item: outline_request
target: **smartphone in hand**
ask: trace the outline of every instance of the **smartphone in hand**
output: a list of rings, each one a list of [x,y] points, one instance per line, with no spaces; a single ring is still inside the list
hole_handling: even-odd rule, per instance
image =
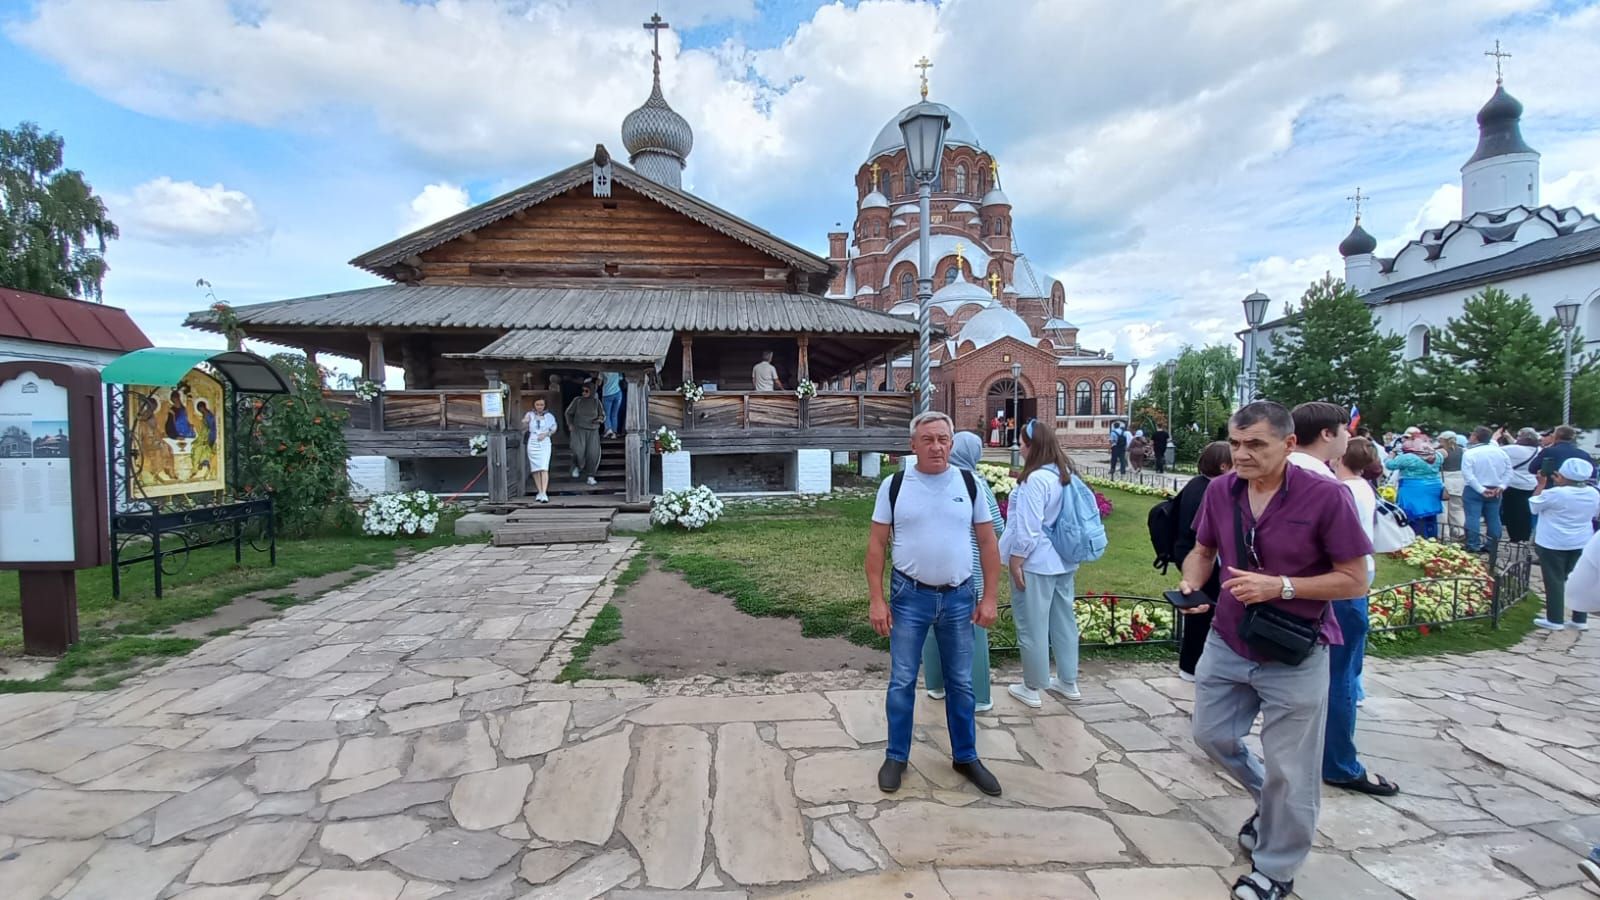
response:
[[[1176,608],[1183,609],[1196,607],[1211,604],[1211,599],[1201,592],[1196,591],[1186,595],[1179,590],[1168,590],[1163,592],[1163,598]]]

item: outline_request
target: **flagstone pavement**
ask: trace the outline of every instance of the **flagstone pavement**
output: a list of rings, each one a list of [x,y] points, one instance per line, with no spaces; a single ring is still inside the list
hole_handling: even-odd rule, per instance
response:
[[[1251,808],[1240,790],[1196,751],[1187,735],[1191,688],[1160,665],[1114,665],[1085,673],[1083,703],[1026,710],[1000,691],[995,713],[980,717],[980,749],[1006,787],[1003,799],[981,797],[950,770],[940,704],[921,700],[912,772],[893,799],[874,786],[884,738],[881,676],[843,672],[743,681],[553,683],[634,549],[628,541],[543,548],[446,547],[230,636],[111,692],[0,695],[0,895],[9,900],[254,900],[265,897],[371,900],[582,898],[1220,898],[1245,863],[1232,836]],[[1372,768],[1400,781],[1407,792],[1388,801],[1330,791],[1325,795],[1318,846],[1298,883],[1306,900],[1586,898],[1575,863],[1600,836],[1600,639],[1561,632],[1533,637],[1511,651],[1403,662],[1370,660],[1359,743]]]

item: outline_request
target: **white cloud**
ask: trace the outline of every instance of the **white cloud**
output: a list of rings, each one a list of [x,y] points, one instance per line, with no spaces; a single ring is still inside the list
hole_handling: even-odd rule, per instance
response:
[[[145,239],[160,243],[182,245],[212,245],[232,243],[255,236],[263,230],[253,199],[244,192],[226,188],[220,183],[205,187],[190,181],[175,181],[165,175],[137,185],[127,197],[109,197],[109,204],[125,239]]]
[[[469,194],[464,188],[445,182],[427,184],[407,205],[403,224],[400,229],[401,234],[409,233],[468,209],[471,205]]]

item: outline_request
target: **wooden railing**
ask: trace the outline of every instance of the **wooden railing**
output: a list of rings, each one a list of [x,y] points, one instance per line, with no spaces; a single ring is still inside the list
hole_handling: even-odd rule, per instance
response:
[[[414,391],[386,391],[377,402],[363,401],[350,391],[332,391],[326,397],[328,404],[349,412],[350,418],[346,428],[357,430],[386,431],[410,431],[483,430],[489,427],[489,420],[481,414],[480,396],[477,391],[418,390]],[[381,424],[374,426],[379,419],[374,410],[381,410]]]
[[[745,391],[707,391],[703,398],[691,405],[677,392],[651,393],[648,406],[650,428],[665,426],[690,431],[806,430],[811,429],[848,430],[904,429],[910,424],[914,398],[908,393],[882,392],[822,392],[803,401],[788,391],[767,392]]]

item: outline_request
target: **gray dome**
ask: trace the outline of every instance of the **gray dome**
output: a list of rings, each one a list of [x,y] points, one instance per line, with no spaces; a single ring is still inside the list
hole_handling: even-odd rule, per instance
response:
[[[862,200],[860,204],[860,209],[867,209],[880,208],[887,209],[889,204],[885,196],[875,188],[867,194]]]
[[[1527,153],[1536,153],[1524,140],[1520,132],[1520,119],[1523,112],[1523,105],[1504,90],[1503,86],[1497,85],[1496,91],[1478,113],[1477,120],[1480,130],[1480,138],[1474,153],[1466,165],[1496,156]]]
[[[1376,240],[1361,227],[1358,220],[1349,235],[1339,244],[1339,251],[1342,257],[1367,254],[1373,253],[1377,246]]]
[[[693,134],[689,123],[668,105],[663,95],[658,74],[650,95],[643,105],[631,112],[624,118],[621,128],[622,142],[630,155],[629,160],[642,174],[655,181],[675,187],[681,187],[681,172],[693,145]]]
[[[868,161],[904,148],[904,140],[899,127],[899,118],[917,104],[913,104],[894,114],[879,132],[871,147],[867,156]],[[945,134],[945,145],[963,145],[981,149],[981,144],[974,129],[961,115],[943,104],[933,104],[950,117],[950,125]]]
[[[987,192],[982,200],[982,206],[986,207],[998,205],[1002,205],[1011,206],[1010,202],[1008,198],[999,187],[994,187]]]
[[[993,300],[989,292],[978,285],[966,280],[963,274],[958,271],[957,279],[941,288],[932,295],[932,303],[937,304],[951,303],[958,306],[968,302],[989,303]]]
[[[1029,346],[1034,346],[1036,342],[1027,324],[1013,311],[1003,306],[993,306],[975,315],[962,326],[957,336],[958,343],[972,342],[980,348],[1006,337],[1011,337]]]

